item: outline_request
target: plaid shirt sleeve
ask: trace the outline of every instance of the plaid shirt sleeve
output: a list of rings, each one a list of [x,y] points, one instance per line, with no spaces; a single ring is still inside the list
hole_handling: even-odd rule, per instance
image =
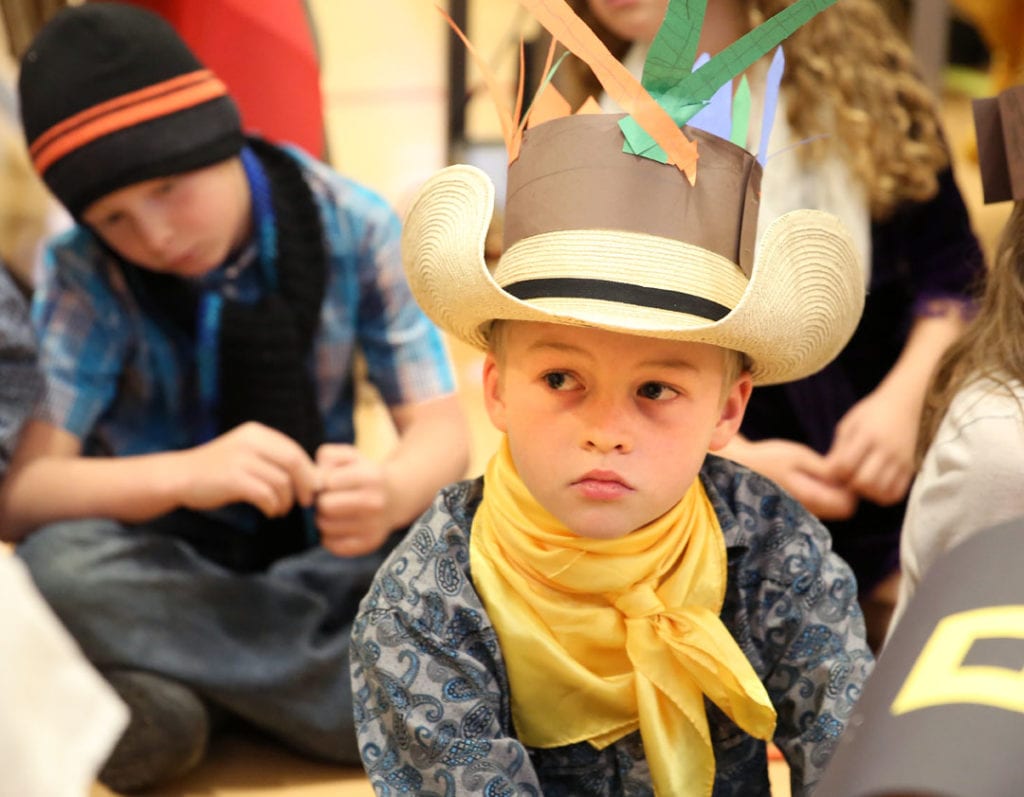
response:
[[[405,277],[400,250],[400,224],[389,210],[385,216],[379,208],[370,217],[375,223],[367,224],[364,251],[373,255],[362,259],[363,265],[373,265],[361,271],[363,290],[359,318],[359,338],[367,360],[369,378],[380,390],[385,403],[392,405],[420,401],[454,391],[454,385],[447,351],[441,334],[415,302]]]
[[[116,397],[128,338],[123,308],[109,279],[108,258],[85,231],[76,229],[62,236],[52,243],[45,257],[42,279],[33,299],[32,321],[40,342],[40,366],[45,376],[46,396],[36,413],[39,418],[83,438],[94,428],[97,420]]]
[[[453,392],[455,386],[450,359],[442,334],[420,309],[411,294],[403,269],[400,243],[401,223],[388,203],[373,191],[299,154],[314,184],[314,192],[328,207],[325,232],[334,281],[327,319],[335,343],[345,348],[342,331],[355,337],[349,344],[365,356],[368,378],[388,406],[420,402]],[[332,357],[334,365],[321,363],[321,368],[343,367],[346,357]]]
[[[36,343],[29,321],[27,302],[5,267],[0,264],[0,477],[4,473],[13,453],[22,424],[31,413],[40,391],[42,379],[38,371]]]

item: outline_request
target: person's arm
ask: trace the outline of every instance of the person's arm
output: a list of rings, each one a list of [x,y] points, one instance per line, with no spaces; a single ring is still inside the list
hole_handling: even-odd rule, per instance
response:
[[[359,610],[353,626],[351,674],[358,745],[366,773],[380,791],[394,790],[397,783],[406,793],[529,795],[539,797],[542,791],[527,749],[512,735],[508,693],[497,638],[469,578],[467,544],[461,531],[472,521],[452,516],[442,495],[380,569]]]
[[[324,477],[323,491],[317,499],[317,524],[325,547],[337,555],[350,556],[365,554],[377,549],[391,532],[408,525],[427,507],[438,490],[463,476],[468,464],[468,427],[457,395],[450,395],[426,401],[392,408],[391,415],[398,432],[398,441],[384,461],[376,462],[351,445],[325,444],[317,451],[317,460]]]
[[[762,553],[770,559],[757,569],[765,580],[755,603],[754,623],[760,628],[762,652],[767,671],[763,680],[778,714],[774,741],[789,763],[792,797],[809,795],[821,777],[875,662],[865,637],[864,620],[858,604],[856,580],[848,565],[831,550],[829,534],[817,520],[785,498],[776,508],[773,522],[785,524],[784,545],[778,550]]]
[[[769,478],[788,492],[817,517],[827,520],[848,518],[855,511],[858,500],[853,490],[831,477],[826,459],[807,445],[793,441],[775,438],[752,442],[738,433],[718,454],[741,464]]]
[[[921,410],[930,378],[941,356],[962,331],[965,324],[960,303],[950,302],[942,314],[918,316],[897,362],[877,387],[849,410],[838,424],[831,448],[826,457],[829,477],[847,485],[861,496],[882,505],[891,505],[905,498],[915,471],[914,456]]]
[[[990,394],[982,398],[978,391],[969,391],[956,400],[937,431],[912,491],[901,535],[901,564],[903,568],[899,597],[890,628],[903,613],[918,584],[935,561],[946,552],[978,532],[1024,514],[1024,494],[1021,490],[1020,474],[1024,465],[1024,411],[1017,399],[990,385]]]
[[[425,315],[411,294],[401,260],[401,224],[384,199],[336,173],[331,178],[335,185],[333,213],[327,218],[340,220],[333,264],[341,276],[336,285],[350,284],[353,275],[358,283],[355,338],[366,365],[366,377],[387,407],[399,438],[393,448],[377,461],[355,446],[328,442],[317,451],[317,461],[324,475],[324,490],[317,500],[317,522],[323,545],[337,555],[362,555],[378,548],[390,533],[407,525],[428,507],[438,489],[464,476],[469,457],[469,432],[456,392],[452,365],[441,332]]]
[[[923,398],[932,373],[940,357],[963,330],[965,312],[970,308],[973,288],[985,270],[984,259],[951,168],[946,168],[937,175],[938,191],[927,201],[906,204],[876,230],[891,257],[875,262],[872,268],[882,268],[879,279],[892,279],[899,263],[899,280],[912,300],[913,325],[896,361],[875,389],[849,410],[837,426],[831,450],[827,453],[831,475],[844,481],[861,496],[883,505],[895,504],[906,495],[914,470],[913,457]]]
[[[0,538],[16,542],[41,525],[58,520],[89,517],[107,517],[131,523],[152,519],[179,507],[210,509],[240,501],[252,503],[269,516],[283,515],[297,501],[308,506],[319,488],[319,472],[299,445],[275,430],[254,423],[244,424],[204,445],[188,450],[127,457],[84,457],[80,438],[50,423],[34,420],[26,424],[9,471],[0,488]]]

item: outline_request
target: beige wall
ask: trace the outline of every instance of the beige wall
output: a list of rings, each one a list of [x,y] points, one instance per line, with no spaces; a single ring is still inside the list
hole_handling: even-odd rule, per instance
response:
[[[310,0],[321,48],[322,81],[330,160],[335,168],[384,194],[401,215],[413,191],[432,173],[447,164],[447,52],[449,27],[432,0],[378,0],[357,5],[351,0]],[[502,78],[510,106],[513,98],[510,79],[517,68],[518,30],[526,21],[516,0],[471,0],[469,38]],[[452,340],[456,376],[474,432],[469,474],[480,473],[498,439],[484,415],[480,394],[480,354]],[[387,413],[365,383],[360,390],[356,419],[358,444],[372,456],[384,457],[395,437]],[[495,110],[487,90],[476,91],[467,110],[468,124],[476,138],[500,137]],[[479,73],[471,66],[468,79],[471,85],[479,84]]]
[[[321,46],[323,92],[331,162],[336,168],[379,191],[401,210],[410,193],[432,172],[447,164],[447,55],[448,25],[431,0],[377,0],[358,4],[349,0],[310,0]],[[515,0],[470,0],[470,39],[497,72],[512,104],[511,81],[516,65],[519,30],[532,31],[526,14]],[[467,112],[470,130],[478,137],[500,137],[496,113],[475,67],[470,66],[469,83],[481,90],[474,93]],[[438,0],[437,5],[447,9],[448,3]]]
[[[446,124],[445,47],[441,18],[429,0],[381,0],[357,4],[347,0],[311,0],[321,46],[323,90],[329,150],[334,167],[378,190],[396,205],[419,181],[444,164]]]

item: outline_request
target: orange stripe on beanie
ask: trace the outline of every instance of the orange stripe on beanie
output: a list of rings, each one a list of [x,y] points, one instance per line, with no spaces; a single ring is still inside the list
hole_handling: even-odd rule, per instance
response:
[[[52,127],[31,144],[30,153],[37,171],[41,174],[53,163],[73,151],[105,135],[227,95],[227,86],[208,70],[199,70],[107,101],[77,114]]]

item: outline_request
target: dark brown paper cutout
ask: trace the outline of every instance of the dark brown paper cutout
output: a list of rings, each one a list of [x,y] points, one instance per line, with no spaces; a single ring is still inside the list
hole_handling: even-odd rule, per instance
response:
[[[973,100],[973,108],[978,150],[979,167],[985,203],[1024,199],[1024,85],[1005,90],[995,97]]]

